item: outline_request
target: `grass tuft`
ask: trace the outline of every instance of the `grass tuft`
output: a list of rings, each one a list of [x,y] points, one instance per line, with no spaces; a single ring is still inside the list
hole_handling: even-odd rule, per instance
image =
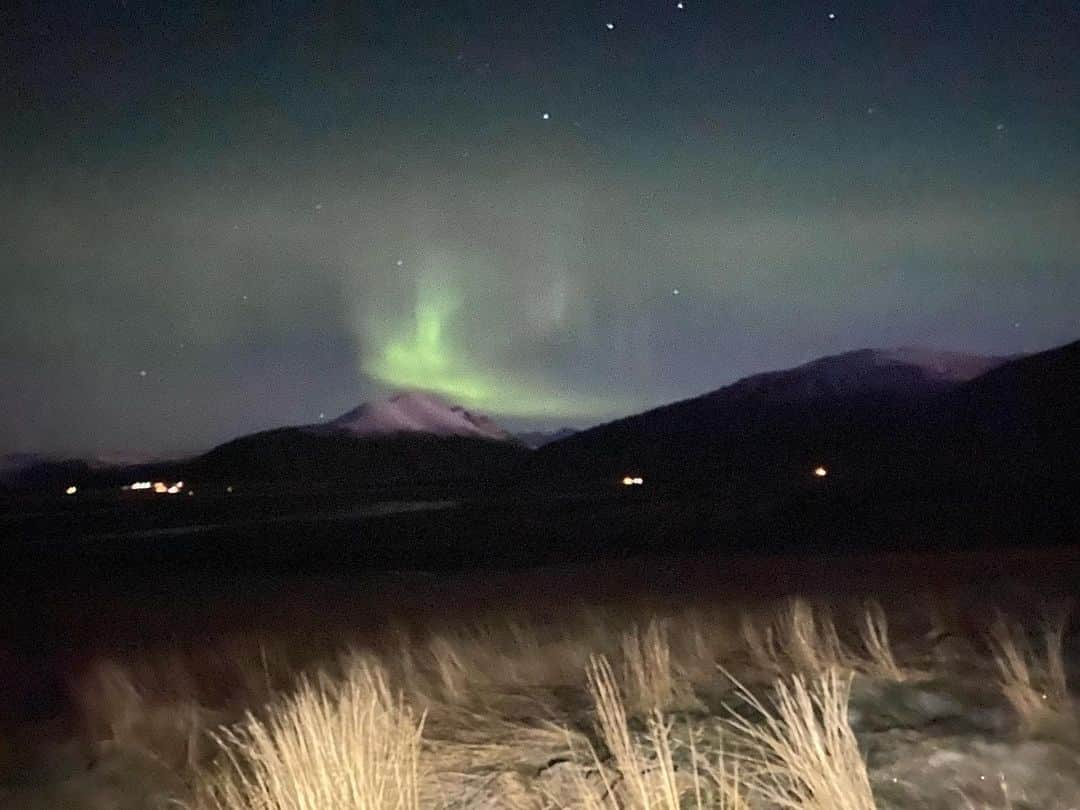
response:
[[[737,684],[740,694],[759,716],[752,720],[734,713],[728,723],[747,748],[745,779],[748,790],[760,797],[769,805],[784,810],[874,810],[875,806],[865,765],[848,720],[848,706],[852,676],[833,668],[814,676],[795,675],[790,680],[777,682],[771,706],[767,706],[747,689]]]
[[[355,660],[340,683],[302,681],[298,691],[283,703],[271,709],[265,721],[249,714],[245,722],[218,735],[226,758],[216,778],[210,781],[196,805],[203,809],[226,810],[418,810],[421,806],[421,736],[423,717],[417,718],[400,696],[391,693],[382,669],[369,661]]]
[[[1023,730],[1032,734],[1055,733],[1063,728],[1075,714],[1075,708],[1068,689],[1063,651],[1066,617],[1062,614],[1057,617],[1046,621],[1042,628],[1042,654],[1032,648],[1024,629],[1000,614],[991,627],[987,639],[998,674],[999,687],[1017,715]]]
[[[872,600],[866,603],[859,627],[859,634],[866,657],[858,667],[870,676],[894,681],[905,681],[909,675],[897,662],[893,653],[889,638],[888,623],[885,612],[878,602]]]

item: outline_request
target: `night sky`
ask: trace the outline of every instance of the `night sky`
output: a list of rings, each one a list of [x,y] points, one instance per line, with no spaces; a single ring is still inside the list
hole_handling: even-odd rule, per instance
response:
[[[150,3],[36,3],[0,13],[0,369],[0,451],[186,453],[254,429],[327,418],[394,388],[427,388],[515,427],[584,425],[715,388],[743,376],[858,347],[918,344],[989,353],[1033,351],[1080,338],[1080,5],[1074,2],[703,2],[529,2]]]

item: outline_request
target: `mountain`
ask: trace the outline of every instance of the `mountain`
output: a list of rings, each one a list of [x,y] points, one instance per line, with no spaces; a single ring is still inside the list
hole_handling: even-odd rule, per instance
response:
[[[487,417],[450,404],[431,394],[409,392],[361,406],[329,422],[270,430],[238,438],[211,450],[190,464],[189,478],[194,480],[331,482],[346,487],[495,480],[519,463],[528,450]]]
[[[1080,340],[1062,347],[1022,358],[997,368],[962,386],[944,399],[943,406],[953,417],[956,433],[980,454],[978,468],[993,470],[999,475],[1024,476],[1033,481],[1044,481],[1061,476],[1063,470],[1080,477],[1080,364]]]
[[[12,491],[39,490],[60,491],[73,484],[86,488],[118,486],[136,480],[176,477],[175,471],[183,465],[183,461],[158,459],[146,454],[129,453],[102,454],[83,458],[70,458],[29,453],[15,453],[0,457],[0,482]]]
[[[87,461],[76,459],[62,459],[30,453],[12,453],[0,457],[0,484],[12,490],[56,488],[66,487],[73,481],[83,480],[93,468]]]
[[[908,347],[893,349],[865,349],[822,358],[792,369],[755,375],[695,399],[707,398],[714,402],[745,402],[766,397],[771,403],[785,404],[834,399],[877,398],[915,399],[941,393],[1003,364],[1009,359]]]
[[[521,442],[527,446],[534,449],[568,438],[574,435],[578,432],[575,428],[564,427],[553,431],[536,431],[524,432],[516,434],[516,438]]]
[[[530,463],[533,469],[566,479],[617,479],[627,475],[641,475],[657,483],[693,481],[722,488],[749,486],[784,486],[786,482],[804,479],[808,471],[831,460],[861,467],[872,444],[894,434],[906,434],[926,423],[941,423],[936,401],[983,374],[1006,364],[1009,359],[912,348],[860,350],[822,358],[792,369],[755,375],[714,391],[590,429],[537,451]]]
[[[436,436],[459,436],[504,441],[511,439],[511,435],[486,416],[473,413],[458,406],[450,405],[435,395],[419,392],[408,392],[395,395],[383,400],[364,404],[328,423],[312,428],[359,437],[367,437],[414,433],[424,433]]]

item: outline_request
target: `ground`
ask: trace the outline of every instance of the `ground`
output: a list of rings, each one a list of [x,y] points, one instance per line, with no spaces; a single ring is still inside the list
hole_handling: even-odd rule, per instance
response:
[[[416,806],[453,808],[662,807],[668,786],[686,806],[727,807],[703,773],[723,756],[731,763],[753,751],[737,720],[763,728],[762,710],[774,711],[782,689],[804,684],[811,698],[834,675],[843,687],[843,728],[851,731],[855,760],[836,749],[826,762],[848,764],[829,779],[841,782],[863,767],[873,804],[859,803],[857,786],[841,785],[855,808],[1071,808],[1080,806],[1080,735],[1067,677],[1080,666],[1075,635],[1055,628],[1076,578],[1070,550],[1043,551],[815,558],[632,560],[512,573],[249,576],[243,579],[176,571],[147,582],[128,578],[126,595],[108,602],[70,583],[53,593],[36,631],[56,648],[49,661],[8,653],[8,671],[22,665],[35,709],[5,723],[0,808],[148,808],[206,804],[205,788],[224,779],[223,730],[237,727],[248,710],[269,728],[293,707],[305,676],[340,709],[343,682],[377,697],[355,674],[372,666],[387,683],[386,716],[419,724]],[[620,759],[597,690],[598,661],[609,667],[630,743]],[[751,778],[741,789],[750,807],[771,807]],[[628,792],[637,770],[650,801]],[[341,743],[333,715],[319,733]],[[228,808],[262,806],[235,796]],[[56,686],[51,701],[40,696],[48,681]],[[770,758],[773,774],[792,766]],[[820,705],[810,713],[812,722],[825,722]],[[347,808],[399,805],[352,803]],[[820,807],[803,799],[791,807]]]

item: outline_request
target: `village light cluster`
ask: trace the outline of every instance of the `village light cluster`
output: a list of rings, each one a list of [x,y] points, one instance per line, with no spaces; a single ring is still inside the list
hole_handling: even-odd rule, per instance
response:
[[[154,482],[146,481],[140,481],[121,487],[125,491],[152,491],[157,494],[177,494],[181,492],[185,485],[183,481],[177,481],[171,485],[161,481]]]

